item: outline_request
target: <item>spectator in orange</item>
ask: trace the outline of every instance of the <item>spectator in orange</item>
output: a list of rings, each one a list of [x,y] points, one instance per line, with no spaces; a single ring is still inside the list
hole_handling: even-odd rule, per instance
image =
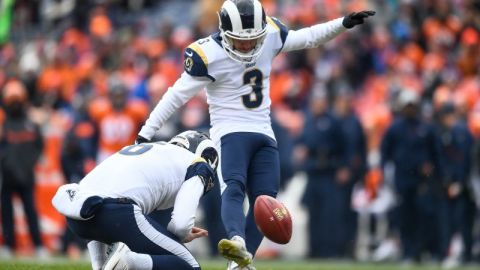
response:
[[[480,35],[478,31],[472,27],[466,27],[461,34],[461,39],[459,56],[457,64],[460,71],[465,77],[469,77],[474,76],[478,74],[478,70],[480,54],[480,49],[479,45]]]
[[[137,131],[146,118],[149,111],[148,105],[145,102],[137,100],[128,100],[128,90],[114,75],[111,79],[108,92],[108,99],[100,98],[92,102],[90,109],[90,115],[97,125],[99,130],[99,147],[97,157],[97,162],[100,162],[112,154],[118,151],[123,147],[130,144],[135,141]]]
[[[217,30],[218,25],[218,21],[217,12],[223,4],[224,0],[200,0],[198,6],[198,17],[197,28],[201,31],[200,35],[206,35]]]
[[[93,10],[92,15],[90,22],[89,29],[92,36],[102,39],[108,39],[112,32],[112,24],[103,7],[98,7]]]

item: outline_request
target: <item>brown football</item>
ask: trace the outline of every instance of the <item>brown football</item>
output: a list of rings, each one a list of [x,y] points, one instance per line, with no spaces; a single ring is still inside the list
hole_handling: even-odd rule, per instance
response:
[[[254,209],[254,215],[257,226],[264,236],[274,242],[281,244],[285,244],[290,241],[292,234],[292,221],[290,213],[284,205],[276,199],[270,196],[262,195],[256,198]]]

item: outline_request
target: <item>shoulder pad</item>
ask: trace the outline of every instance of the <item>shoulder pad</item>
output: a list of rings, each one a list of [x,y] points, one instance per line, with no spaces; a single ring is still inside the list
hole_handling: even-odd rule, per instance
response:
[[[194,42],[188,46],[185,50],[184,55],[184,69],[189,75],[197,77],[207,77],[214,81],[213,77],[208,74],[208,60],[204,52],[198,43]]]
[[[185,177],[185,181],[189,180],[190,179],[195,176],[198,176],[202,181],[204,185],[204,193],[210,191],[213,187],[217,176],[216,173],[208,163],[203,158],[199,158],[194,160],[192,164],[188,167],[187,172]]]
[[[281,21],[274,17],[271,17],[267,16],[267,21],[269,25],[270,25],[279,32],[282,43],[282,45],[284,44],[288,34],[288,29]]]
[[[198,157],[193,160],[191,165],[192,165],[196,163],[201,162],[207,163],[205,159],[201,157]]]

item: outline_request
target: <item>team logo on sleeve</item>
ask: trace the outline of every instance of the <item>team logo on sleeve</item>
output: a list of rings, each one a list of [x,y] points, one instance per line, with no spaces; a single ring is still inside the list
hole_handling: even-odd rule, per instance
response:
[[[70,201],[73,201],[76,194],[76,191],[71,189],[70,189],[66,190],[66,191],[69,197]]]
[[[187,57],[184,62],[185,69],[189,72],[190,72],[193,66],[193,59],[191,57]]]

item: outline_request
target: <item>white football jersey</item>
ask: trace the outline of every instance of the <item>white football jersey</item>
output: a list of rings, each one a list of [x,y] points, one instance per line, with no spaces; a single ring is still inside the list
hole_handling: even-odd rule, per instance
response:
[[[270,74],[273,58],[280,52],[287,36],[286,28],[276,19],[268,18],[267,33],[261,53],[254,63],[246,64],[234,61],[227,55],[222,47],[219,33],[197,41],[190,45],[185,51],[185,71],[192,76],[206,76],[213,81],[206,86],[206,92],[212,128],[211,133],[212,138],[219,138],[225,134],[237,131],[264,133],[274,138],[270,120]]]
[[[102,197],[119,198],[129,198],[135,201],[146,215],[154,210],[166,209],[174,206],[176,196],[180,188],[184,182],[188,167],[198,159],[193,153],[181,147],[166,143],[150,143],[144,144],[127,146],[102,162],[86,176],[79,184],[82,190],[86,190]]]
[[[256,132],[265,134],[275,139],[270,120],[270,107],[271,103],[269,78],[273,60],[275,56],[282,52],[316,47],[333,38],[346,29],[342,25],[342,18],[294,31],[289,31],[281,22],[274,18],[267,17],[267,32],[262,50],[255,62],[248,64],[238,62],[230,58],[222,47],[220,33],[214,34],[206,38],[198,40],[187,47],[185,51],[184,69],[185,71],[172,87],[167,91],[150,115],[139,134],[148,139],[152,138],[156,130],[162,126],[175,110],[186,102],[200,90],[205,88],[209,107],[211,125],[210,136],[217,143],[223,135],[234,132]]]

